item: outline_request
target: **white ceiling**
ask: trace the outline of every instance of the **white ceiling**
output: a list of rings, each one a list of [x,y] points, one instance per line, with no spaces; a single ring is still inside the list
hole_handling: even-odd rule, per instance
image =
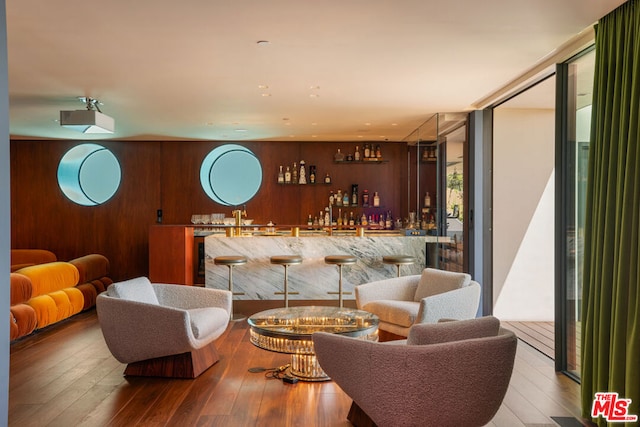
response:
[[[516,77],[616,7],[625,0],[398,0],[327,0],[321,1],[281,0],[192,0],[180,2],[173,0],[13,0],[7,1],[7,22],[11,136],[17,138],[105,139],[104,135],[90,137],[58,126],[59,111],[85,108],[76,97],[87,96],[100,99],[102,112],[116,119],[116,132],[107,138],[149,140],[277,140],[316,141],[402,140],[435,112],[466,112],[477,101]]]

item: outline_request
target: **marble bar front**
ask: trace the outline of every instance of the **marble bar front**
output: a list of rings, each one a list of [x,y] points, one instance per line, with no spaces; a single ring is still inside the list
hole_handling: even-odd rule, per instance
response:
[[[233,298],[248,300],[271,300],[282,299],[283,295],[274,295],[283,290],[284,274],[283,266],[270,264],[270,257],[277,255],[300,255],[303,259],[302,264],[293,265],[288,268],[288,287],[290,292],[299,292],[299,295],[290,295],[289,300],[310,300],[337,299],[337,295],[331,295],[327,292],[337,292],[339,279],[338,266],[325,264],[324,257],[328,255],[354,255],[357,259],[356,264],[343,266],[343,292],[353,292],[354,287],[360,284],[395,277],[397,273],[396,266],[384,264],[381,259],[387,255],[412,255],[418,260],[416,264],[401,266],[401,275],[420,274],[425,265],[426,251],[426,243],[438,238],[430,236],[368,236],[362,237],[348,236],[278,237],[270,236],[236,237],[232,238],[216,235],[210,235],[205,238],[205,286],[211,288],[228,289],[228,267],[214,264],[214,258],[218,256],[242,255],[247,257],[247,264],[235,266],[233,270],[233,291],[245,293]],[[344,300],[355,299],[355,294],[343,296]]]

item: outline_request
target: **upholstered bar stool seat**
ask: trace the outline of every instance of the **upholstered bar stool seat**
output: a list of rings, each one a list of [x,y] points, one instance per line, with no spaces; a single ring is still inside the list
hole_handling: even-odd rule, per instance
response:
[[[410,265],[416,263],[416,258],[412,256],[404,255],[390,255],[383,257],[383,263],[388,264],[392,264],[396,265],[397,269],[397,277],[400,277],[400,265]]]
[[[244,295],[244,292],[233,292],[233,280],[232,275],[233,267],[237,265],[242,265],[247,263],[247,258],[243,256],[220,256],[214,258],[214,264],[219,265],[224,265],[228,266],[229,270],[229,282],[228,280],[229,287],[229,291],[232,292],[232,296],[235,295]],[[232,299],[232,307],[230,311],[230,320],[240,320],[244,318],[244,316],[234,314],[233,305],[233,297]]]
[[[330,255],[325,257],[325,263],[327,264],[338,265],[339,273],[339,287],[338,292],[328,292],[328,294],[338,294],[339,302],[339,306],[343,308],[343,295],[348,295],[353,293],[351,292],[343,292],[342,273],[342,265],[348,265],[355,264],[357,260],[356,256],[346,255]]]
[[[292,265],[302,264],[302,257],[297,255],[279,255],[270,257],[271,264],[282,265],[284,268],[284,292],[275,292],[275,294],[280,295],[284,295],[285,307],[288,307],[288,296],[291,295],[299,294],[299,292],[288,292],[288,273],[287,268]]]

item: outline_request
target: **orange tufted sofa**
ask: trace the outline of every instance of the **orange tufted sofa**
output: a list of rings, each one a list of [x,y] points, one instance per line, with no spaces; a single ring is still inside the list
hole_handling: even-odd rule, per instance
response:
[[[68,262],[57,261],[54,254],[47,250],[23,250],[12,250],[12,271],[10,275],[11,293],[11,340],[30,334],[35,330],[45,327],[95,306],[97,295],[113,282],[109,277],[109,260],[102,255],[93,254],[74,259]],[[33,257],[29,257],[28,251],[32,252]]]

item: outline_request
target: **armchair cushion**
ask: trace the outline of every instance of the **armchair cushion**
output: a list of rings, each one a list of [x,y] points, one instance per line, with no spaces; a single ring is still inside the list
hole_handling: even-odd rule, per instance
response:
[[[430,268],[424,269],[417,286],[414,298],[414,301],[418,302],[426,297],[446,292],[466,286],[470,283],[471,277],[469,274],[463,273],[452,272]]]
[[[215,307],[207,307],[205,308],[197,308],[188,310],[190,320],[190,324],[193,334],[196,339],[202,339],[217,332],[221,325],[226,325],[229,317],[228,312],[221,308]]]
[[[462,320],[442,320],[438,323],[426,323],[414,325],[409,331],[407,339],[407,345],[422,345],[435,344],[494,336],[498,335],[500,327],[500,321],[496,318],[492,316],[486,316],[481,318]]]
[[[158,299],[148,278],[144,277],[138,277],[138,278],[116,283],[110,286],[107,291],[109,295],[115,297],[122,299],[139,302],[157,305],[159,304]]]
[[[412,301],[384,300],[378,300],[376,301],[372,301],[364,305],[363,310],[368,311],[377,315],[381,321],[409,328],[415,321],[420,307],[420,303]]]

